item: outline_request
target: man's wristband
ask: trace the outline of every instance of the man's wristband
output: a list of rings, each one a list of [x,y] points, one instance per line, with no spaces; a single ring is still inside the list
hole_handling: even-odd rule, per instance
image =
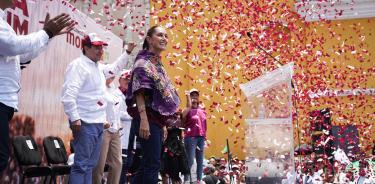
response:
[[[49,40],[50,39],[54,36],[52,32],[47,29],[44,29],[44,30],[47,34],[49,36]]]

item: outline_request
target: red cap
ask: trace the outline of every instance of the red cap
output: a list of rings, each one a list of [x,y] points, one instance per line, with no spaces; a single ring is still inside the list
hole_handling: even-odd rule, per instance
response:
[[[82,44],[84,45],[88,45],[103,46],[101,45],[107,46],[108,44],[101,39],[96,33],[90,33],[84,37],[82,41]]]

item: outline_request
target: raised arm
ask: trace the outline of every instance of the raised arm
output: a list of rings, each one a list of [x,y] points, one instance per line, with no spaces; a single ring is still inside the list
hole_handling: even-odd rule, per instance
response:
[[[9,25],[5,25],[5,23],[0,23],[0,55],[5,56],[13,56],[20,55],[32,52],[36,52],[37,53],[41,51],[48,43],[49,39],[57,35],[62,34],[69,31],[73,29],[74,23],[67,14],[61,14],[52,19],[49,19],[49,14],[47,14],[43,30],[26,35],[16,35],[15,33]],[[32,59],[32,57],[28,57],[25,59]],[[34,53],[34,57],[36,57]]]
[[[39,51],[40,50],[46,46],[49,40],[49,38],[46,32],[42,30],[37,32],[32,33],[28,35],[16,35],[12,30],[11,32],[9,28],[6,28],[1,25],[0,30],[0,55],[5,56],[15,56],[25,54],[31,52]]]
[[[191,109],[192,105],[191,101],[190,94],[189,92],[185,92],[187,103],[186,101],[186,106],[182,112],[182,120],[181,120],[183,125],[185,124],[187,115]]]
[[[39,54],[40,54],[44,51],[47,46],[47,44],[45,45],[39,49],[38,50],[34,50],[30,52],[23,54],[20,55],[20,62],[23,63],[30,61],[39,56]]]
[[[134,43],[129,43],[127,46],[126,52],[125,52],[119,57],[117,59],[114,63],[110,64],[104,66],[104,72],[111,73],[115,75],[118,75],[125,67],[128,64],[129,60],[129,56],[133,50],[136,46],[136,44]]]

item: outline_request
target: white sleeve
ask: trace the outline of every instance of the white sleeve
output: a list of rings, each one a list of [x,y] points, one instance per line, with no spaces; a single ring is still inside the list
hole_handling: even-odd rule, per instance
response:
[[[101,65],[104,67],[103,70],[103,71],[105,74],[108,73],[112,74],[117,75],[123,70],[128,63],[129,61],[129,55],[125,52],[120,56],[119,56],[115,62],[111,64],[105,65]]]
[[[63,89],[61,97],[61,100],[63,104],[65,113],[68,115],[70,121],[72,122],[77,120],[81,118],[80,117],[77,108],[77,96],[79,92],[81,87],[83,84],[86,77],[86,72],[73,61],[73,62],[68,65],[65,75],[65,80],[63,85]]]
[[[114,107],[112,106],[115,106],[111,103],[107,103],[106,112],[106,119],[109,124],[110,122],[111,127],[115,121]]]
[[[47,46],[46,44],[44,47],[43,47],[39,50],[35,50],[31,52],[20,55],[20,62],[23,63],[30,61],[35,58],[39,56],[40,53],[44,51]]]
[[[7,24],[5,21],[1,21],[0,24],[0,55],[5,56],[13,56],[25,54],[31,52],[38,52],[44,48],[48,44],[49,38],[49,37],[45,31],[43,30],[26,35],[16,35],[9,25],[4,25]]]
[[[132,119],[130,115],[129,115],[127,111],[127,107],[125,99],[126,99],[125,95],[122,94],[122,92],[120,92],[122,96],[120,97],[122,97],[120,102],[119,105],[120,111],[119,109],[120,117],[121,121],[125,121],[130,120]]]
[[[111,124],[112,127],[113,123],[115,123],[116,119],[115,121],[115,102],[113,98],[113,96],[109,90],[110,89],[106,89],[104,96],[106,100],[107,104],[106,109],[106,118],[107,122]]]
[[[122,100],[122,102],[121,100],[119,105],[120,105],[119,109],[120,107],[120,119],[123,120],[127,120],[129,115],[128,116],[127,110],[127,106],[125,105],[125,101]]]

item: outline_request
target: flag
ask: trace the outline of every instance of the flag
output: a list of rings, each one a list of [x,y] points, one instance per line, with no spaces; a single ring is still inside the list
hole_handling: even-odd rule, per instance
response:
[[[221,152],[223,154],[229,153],[228,152],[228,146],[226,145]]]

